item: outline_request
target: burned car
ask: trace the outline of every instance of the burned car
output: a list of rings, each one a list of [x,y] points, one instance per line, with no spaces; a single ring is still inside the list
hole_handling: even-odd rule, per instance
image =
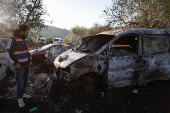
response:
[[[61,44],[59,45],[54,47],[46,51],[45,56],[47,60],[46,59],[47,63],[53,63],[53,62],[57,56],[65,51],[69,50],[70,48],[71,50],[71,46],[69,45]]]
[[[6,47],[7,43],[7,39],[5,38],[0,38],[0,80],[1,80],[6,77],[6,72],[8,68],[13,71],[13,65],[12,64],[7,57],[7,45]]]
[[[44,61],[46,61],[46,56],[45,58],[46,51],[52,50],[56,48],[61,48],[61,47],[65,45],[63,44],[49,44],[47,45],[46,45],[40,48],[41,49],[37,49],[31,50],[29,51],[32,56],[32,59],[33,63],[38,64],[44,64]]]
[[[90,92],[94,91],[97,86],[102,87],[100,86],[115,87],[122,87],[130,85],[145,85],[149,82],[155,80],[169,80],[170,76],[170,52],[169,48],[170,40],[170,30],[162,29],[118,29],[99,33],[94,36],[85,37],[80,45],[72,50],[67,51],[60,55],[55,59],[54,64],[56,68],[55,73],[55,77],[60,80],[67,81],[70,88],[77,89],[81,86],[81,88],[85,88],[86,92]]]

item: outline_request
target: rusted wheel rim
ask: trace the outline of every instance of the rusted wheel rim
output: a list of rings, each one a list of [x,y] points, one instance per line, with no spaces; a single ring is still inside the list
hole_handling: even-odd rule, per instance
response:
[[[95,91],[95,85],[92,83],[91,83],[86,86],[86,90],[89,94],[90,93]]]

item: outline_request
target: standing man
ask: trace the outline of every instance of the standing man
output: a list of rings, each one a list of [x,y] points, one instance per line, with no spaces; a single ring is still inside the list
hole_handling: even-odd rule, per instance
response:
[[[13,35],[14,36],[10,38],[8,42],[7,49],[7,56],[12,63],[13,63],[14,67],[15,79],[16,79],[17,87],[17,96],[20,109],[21,108],[25,106],[25,103],[23,102],[23,98],[31,98],[31,96],[26,94],[26,86],[29,78],[30,66],[31,64],[32,66],[32,59],[30,54],[28,50],[28,46],[26,41],[25,40],[27,37],[29,33],[29,27],[26,25],[22,25],[16,30],[14,30]]]

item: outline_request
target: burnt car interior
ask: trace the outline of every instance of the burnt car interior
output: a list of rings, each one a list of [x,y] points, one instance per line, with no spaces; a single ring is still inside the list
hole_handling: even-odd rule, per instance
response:
[[[113,52],[112,56],[118,56],[133,55],[137,55],[138,51],[138,45],[137,36],[124,36],[126,37],[122,37],[113,42],[113,45],[112,52],[113,50],[112,54]]]
[[[114,38],[114,36],[108,35],[96,35],[95,37],[91,37],[91,39],[86,41],[86,42],[82,44],[82,51],[85,52],[86,52],[90,53],[95,52],[97,51],[112,39]]]

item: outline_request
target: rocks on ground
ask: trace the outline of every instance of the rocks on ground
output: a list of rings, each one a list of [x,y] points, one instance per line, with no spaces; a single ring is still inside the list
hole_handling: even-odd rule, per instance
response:
[[[27,93],[33,95],[33,98],[29,100],[24,100],[26,106],[21,110],[18,106],[16,95],[16,89],[14,77],[12,77],[0,83],[1,87],[0,88],[0,112],[5,113],[21,113],[19,112],[30,113],[30,109],[36,108],[32,113],[69,113],[111,113],[115,112],[116,113],[166,113],[170,112],[170,85],[170,81],[156,81],[149,83],[146,87],[141,86],[137,86],[120,88],[115,88],[110,90],[104,91],[97,91],[92,93],[80,92],[74,92],[76,93],[69,92],[61,94],[54,95],[55,98],[49,98],[49,96],[46,89],[50,80],[49,78],[51,74],[42,73],[34,74],[30,74],[30,80],[27,87]]]

